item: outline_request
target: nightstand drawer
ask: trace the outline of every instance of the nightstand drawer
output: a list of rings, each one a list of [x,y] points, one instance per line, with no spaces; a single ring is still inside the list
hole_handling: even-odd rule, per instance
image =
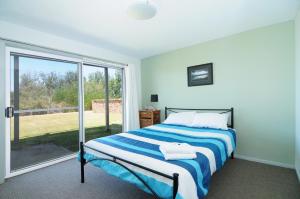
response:
[[[147,119],[147,118],[151,119],[152,117],[152,112],[145,111],[141,111],[140,114],[140,118],[143,119]]]
[[[141,128],[145,128],[144,127],[153,125],[153,123],[151,119],[140,119],[140,124]]]
[[[154,115],[153,121],[156,125],[156,123],[160,123],[160,111],[159,113]]]
[[[140,112],[139,110],[140,127],[142,128],[156,124],[160,123],[160,110],[141,110]]]

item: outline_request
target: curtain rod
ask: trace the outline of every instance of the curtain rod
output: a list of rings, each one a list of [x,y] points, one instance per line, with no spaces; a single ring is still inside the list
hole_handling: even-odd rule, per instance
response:
[[[85,59],[89,59],[98,60],[100,61],[109,63],[118,65],[127,66],[129,65],[124,63],[113,61],[108,60],[94,57],[93,56],[89,56],[77,53],[66,51],[57,49],[44,46],[42,46],[30,43],[14,40],[1,37],[0,36],[0,40],[1,40],[14,43],[30,46],[39,48],[43,48],[47,50],[57,51],[59,52],[68,54],[76,56],[80,56],[83,60]]]

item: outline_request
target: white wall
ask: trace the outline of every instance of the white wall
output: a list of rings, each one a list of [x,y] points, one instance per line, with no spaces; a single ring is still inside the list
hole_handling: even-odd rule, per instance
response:
[[[21,26],[3,21],[0,21],[0,38],[10,39],[33,44],[41,46],[84,55],[124,63],[130,64],[134,65],[136,70],[137,70],[137,74],[140,74],[140,60],[133,57],[128,56],[106,49],[102,48],[98,46],[94,46],[77,41],[72,40],[65,38],[60,37],[46,33],[31,29]],[[4,145],[5,135],[5,120],[3,112],[5,108],[5,91],[4,91],[6,82],[4,77],[5,71],[5,48],[6,42],[0,41],[0,111],[0,176],[0,183],[4,181],[5,169],[5,149]],[[140,99],[140,77],[139,75],[137,84],[139,89],[138,93]]]
[[[0,184],[4,182],[4,178],[5,164],[5,152],[4,154],[5,146],[5,141],[4,137],[5,131],[4,124],[5,118],[3,112],[1,111],[0,118]],[[5,65],[5,51],[4,42],[0,41],[0,110],[5,110],[5,100],[4,96],[5,84],[5,78],[3,78],[5,73],[4,67]]]
[[[295,121],[296,127],[296,134],[295,139],[296,143],[295,154],[295,166],[298,176],[299,182],[300,180],[300,11],[299,9],[298,14],[295,20],[295,40],[296,46],[295,44],[296,52],[295,50],[296,66],[296,102],[296,123]]]

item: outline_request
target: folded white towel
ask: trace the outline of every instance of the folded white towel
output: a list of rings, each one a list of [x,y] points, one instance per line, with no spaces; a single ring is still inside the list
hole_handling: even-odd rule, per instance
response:
[[[195,153],[195,152],[194,148],[190,145],[186,143],[177,143],[173,142],[175,143],[166,143],[160,146],[160,150],[162,150],[169,154],[186,154]]]
[[[195,159],[196,157],[196,153],[192,146],[186,143],[167,143],[160,146],[160,150],[164,156],[165,159],[167,160],[186,159]]]
[[[163,153],[165,160],[173,160],[188,159],[195,159],[197,157],[196,154],[197,153],[182,154],[170,154],[166,153],[166,154]]]

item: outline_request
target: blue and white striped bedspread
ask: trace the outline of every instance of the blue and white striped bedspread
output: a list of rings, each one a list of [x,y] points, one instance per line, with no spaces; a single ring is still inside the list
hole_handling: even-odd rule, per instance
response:
[[[174,172],[179,174],[179,183],[177,199],[193,199],[202,198],[207,194],[212,174],[223,166],[226,160],[235,149],[236,145],[236,137],[234,129],[223,130],[200,128],[195,128],[173,125],[159,124],[145,128],[118,134],[106,137],[98,138],[87,142],[86,145],[97,150],[116,156],[149,168],[153,169],[171,176]],[[174,142],[187,143],[195,147],[197,158],[193,160],[165,160],[158,146],[166,142]],[[160,176],[122,162],[125,165],[134,171],[148,183],[156,192],[162,198],[172,198],[172,180]],[[98,160],[91,163],[103,169],[108,173],[136,185],[140,188],[149,193],[149,190],[131,174],[123,168],[108,161]],[[107,157],[104,155],[96,152],[85,147],[85,157],[88,161],[97,157]]]

